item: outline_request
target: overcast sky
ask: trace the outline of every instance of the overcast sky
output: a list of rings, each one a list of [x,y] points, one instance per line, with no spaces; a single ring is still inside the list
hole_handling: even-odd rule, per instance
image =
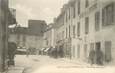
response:
[[[24,26],[27,26],[28,22],[28,19],[33,19],[44,20],[48,23],[49,23],[53,22],[53,18],[59,15],[60,11],[60,7],[61,9],[63,5],[64,4],[68,2],[68,0],[9,0],[10,4],[9,3],[10,7],[15,8],[16,8],[17,15],[16,19],[17,18],[18,23]]]

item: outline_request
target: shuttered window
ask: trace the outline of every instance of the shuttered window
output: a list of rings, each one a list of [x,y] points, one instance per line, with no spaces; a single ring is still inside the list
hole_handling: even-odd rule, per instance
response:
[[[96,12],[95,15],[95,30],[98,31],[99,31],[100,27],[100,12]]]
[[[114,21],[114,12],[115,14],[114,9],[114,4],[112,3],[108,5],[104,8],[103,7],[102,14],[102,22],[103,26],[112,25]]]

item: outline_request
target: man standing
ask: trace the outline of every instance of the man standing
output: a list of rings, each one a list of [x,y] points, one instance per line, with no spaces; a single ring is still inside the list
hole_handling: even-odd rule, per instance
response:
[[[99,49],[97,49],[96,52],[96,64],[101,65],[103,65],[103,52]]]
[[[8,65],[10,66],[11,65],[15,65],[14,60],[15,54],[17,47],[15,43],[11,42],[9,42],[8,45],[8,52],[9,60]]]
[[[95,53],[94,49],[92,49],[89,54],[89,60],[91,63],[91,65],[94,64],[95,60]]]

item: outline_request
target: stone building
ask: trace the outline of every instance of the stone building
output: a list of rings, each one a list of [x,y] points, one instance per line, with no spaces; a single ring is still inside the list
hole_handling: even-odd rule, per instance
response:
[[[29,20],[28,23],[29,24],[28,31],[28,37],[26,38],[27,42],[26,45],[28,48],[31,47],[38,49],[41,49],[43,46],[43,40],[44,32],[46,28],[47,25],[45,21],[41,20]]]
[[[65,31],[64,18],[64,13],[65,12],[61,11],[62,12],[56,19],[55,17],[54,23],[55,21],[54,25],[55,33],[55,46],[57,47],[57,51],[61,50],[62,51],[64,52],[64,49],[66,51],[66,49],[63,48],[65,47],[64,43],[65,45]]]
[[[18,48],[27,49],[31,48],[32,49],[41,49],[43,47],[43,43],[44,39],[43,41],[43,35],[46,28],[46,24],[45,21],[39,20],[29,20],[28,23],[29,23],[28,27],[21,27],[21,26],[10,29],[11,33],[9,36],[9,41],[15,42],[17,44]]]
[[[65,49],[69,48],[70,57],[74,59],[81,59],[86,61],[88,58],[89,53],[91,49],[100,49],[102,50],[104,54],[104,58],[105,62],[111,62],[115,60],[114,56],[115,50],[115,45],[114,47],[115,41],[115,35],[113,33],[115,32],[114,28],[115,29],[114,25],[115,23],[115,1],[113,0],[70,0],[68,3],[63,6],[63,11],[65,12],[61,13],[64,15],[64,25],[60,28],[64,28],[63,29],[58,31],[63,31],[64,29],[65,41],[64,39],[65,43],[64,44],[66,45]]]

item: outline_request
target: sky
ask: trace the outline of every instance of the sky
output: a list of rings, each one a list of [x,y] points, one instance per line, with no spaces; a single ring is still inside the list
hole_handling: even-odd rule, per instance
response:
[[[69,1],[67,0],[9,0],[9,4],[10,8],[15,8],[16,10],[16,18],[18,22],[18,24],[22,25],[23,26],[27,26],[28,24],[28,20],[30,19],[41,20],[45,20],[48,24],[53,22],[53,19],[58,16],[60,12],[60,8],[62,8],[63,4],[67,3]]]

